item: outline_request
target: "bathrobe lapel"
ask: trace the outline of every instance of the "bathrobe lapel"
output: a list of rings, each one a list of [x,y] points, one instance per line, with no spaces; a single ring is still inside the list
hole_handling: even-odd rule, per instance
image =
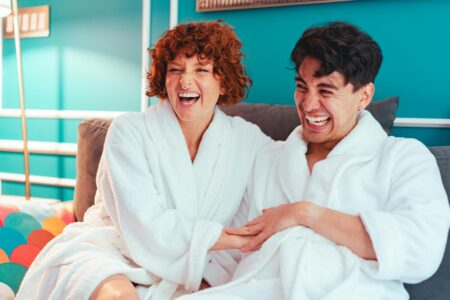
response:
[[[176,208],[183,212],[188,219],[193,220],[198,218],[211,219],[215,211],[211,205],[220,205],[215,200],[227,171],[227,163],[230,153],[229,148],[231,147],[230,126],[223,112],[216,108],[213,119],[203,136],[194,162],[191,161],[185,139],[173,109],[168,101],[162,101],[155,110],[148,111],[152,114],[147,120],[149,134],[154,140],[161,158],[160,163],[168,185],[168,190]]]
[[[168,100],[162,100],[154,110],[146,110],[151,115],[146,118],[149,132],[149,136],[153,139],[160,157],[160,165],[168,185],[168,190],[174,203],[175,208],[180,209],[187,218],[191,220],[195,219],[197,214],[199,205],[198,201],[196,176],[195,176],[187,145],[186,145],[184,136],[175,114]]]
[[[231,152],[232,143],[231,140],[231,126],[224,113],[216,107],[214,117],[208,129],[203,136],[194,164],[194,172],[196,173],[198,185],[198,193],[202,204],[199,211],[199,216],[206,219],[210,219],[214,216],[221,213],[219,212],[221,205],[220,201],[216,201],[216,198],[220,196],[220,189],[226,180]]]
[[[287,201],[292,202],[303,200],[311,200],[318,204],[333,208],[338,204],[333,201],[334,192],[342,175],[349,167],[370,161],[379,151],[383,142],[386,138],[386,134],[370,113],[366,111],[362,111],[359,116],[357,125],[329,154],[325,160],[317,162],[314,167],[310,175],[305,155],[307,148],[307,144],[302,137],[302,127],[300,126],[294,130],[287,140],[281,155],[279,167],[279,184],[285,195]],[[374,123],[378,125],[374,127]]]

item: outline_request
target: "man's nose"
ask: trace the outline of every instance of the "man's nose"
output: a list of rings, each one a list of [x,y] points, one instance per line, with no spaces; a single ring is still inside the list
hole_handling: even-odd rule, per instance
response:
[[[304,98],[301,104],[302,104],[304,110],[307,111],[312,111],[320,108],[320,99],[318,94],[310,91],[309,91],[304,94]]]

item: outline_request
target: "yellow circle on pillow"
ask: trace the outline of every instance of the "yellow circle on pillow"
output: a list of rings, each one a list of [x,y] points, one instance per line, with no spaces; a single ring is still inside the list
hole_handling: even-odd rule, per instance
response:
[[[7,254],[1,249],[0,250],[0,264],[3,263],[9,262],[9,258]]]
[[[56,236],[60,234],[63,230],[66,225],[60,218],[54,217],[48,217],[50,218],[46,218],[42,223],[42,228],[50,232]]]

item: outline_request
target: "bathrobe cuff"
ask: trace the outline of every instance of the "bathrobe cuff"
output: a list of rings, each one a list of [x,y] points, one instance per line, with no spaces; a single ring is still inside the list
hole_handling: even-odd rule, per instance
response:
[[[194,291],[198,289],[204,276],[204,272],[209,259],[208,250],[216,243],[220,237],[224,228],[224,226],[219,223],[210,221],[198,220],[195,223],[190,252],[190,262],[189,275],[190,281],[186,283],[185,289]]]
[[[403,248],[403,237],[397,225],[397,221],[394,215],[390,213],[378,211],[368,211],[360,214],[361,219],[371,239],[373,247],[376,253],[377,261],[367,261],[362,264],[362,268],[366,273],[374,278],[382,280],[393,280],[401,278],[404,273],[406,258],[407,254]]]

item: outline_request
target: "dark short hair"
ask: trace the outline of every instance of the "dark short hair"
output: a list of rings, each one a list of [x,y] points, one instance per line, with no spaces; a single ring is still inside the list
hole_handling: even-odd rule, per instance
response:
[[[354,90],[357,90],[363,86],[374,81],[382,62],[382,53],[379,46],[369,35],[353,25],[343,22],[332,22],[322,26],[318,26],[312,27],[306,30],[296,44],[291,54],[291,59],[294,63],[297,71],[306,57],[310,57],[316,59],[320,62],[321,67],[315,74],[316,77],[322,77],[330,74],[335,71],[341,73],[346,80],[346,84],[350,83],[354,86]]]
[[[243,55],[241,51],[242,44],[230,26],[219,20],[210,22],[194,22],[186,24],[180,24],[173,28],[165,32],[150,51],[152,61],[151,68],[147,76],[149,87],[148,96],[156,96],[163,99],[167,98],[167,91],[165,85],[165,81],[168,62],[174,60],[177,55],[183,54],[189,57],[197,55],[200,61],[205,59],[213,61],[213,72],[220,77],[220,84],[224,91],[224,95],[219,95],[218,104],[234,104],[239,102],[246,96],[248,89],[251,85],[251,80],[246,74],[245,69],[241,61]]]

